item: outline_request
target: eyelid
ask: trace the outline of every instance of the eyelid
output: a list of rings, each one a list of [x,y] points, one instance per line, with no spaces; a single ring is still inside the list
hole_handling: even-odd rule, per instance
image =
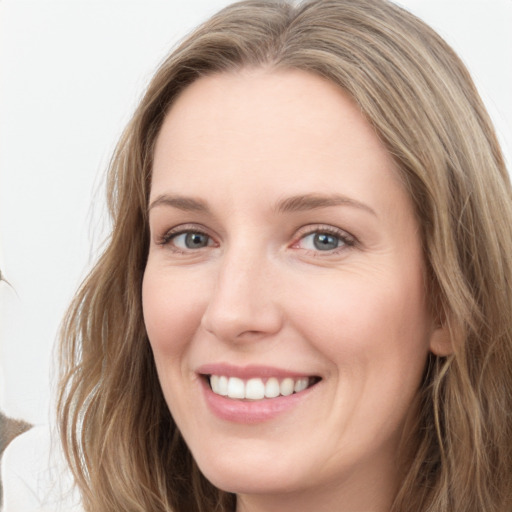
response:
[[[355,245],[359,242],[356,237],[347,231],[331,225],[323,224],[317,224],[315,225],[308,225],[300,228],[295,236],[291,247],[299,249],[298,244],[305,238],[310,235],[317,233],[325,233],[339,238],[343,242],[342,246],[330,251],[309,251],[317,253],[325,252],[325,255],[334,254],[347,248]]]
[[[325,233],[341,239],[342,245],[335,249],[323,251],[319,250],[304,249],[305,250],[312,253],[318,254],[323,252],[325,256],[336,254],[358,244],[358,239],[346,230],[327,224],[309,224],[302,227],[297,230],[289,247],[298,249],[302,249],[299,245],[301,241],[308,236],[317,233]],[[155,244],[165,247],[170,244],[173,238],[186,233],[199,233],[208,237],[213,242],[212,246],[218,246],[216,239],[209,229],[200,224],[190,223],[185,223],[173,227],[167,230],[161,235],[155,237]],[[177,247],[172,247],[175,252],[194,252],[200,249],[195,249],[184,250]]]
[[[173,227],[167,230],[161,235],[157,236],[155,242],[158,245],[165,246],[169,244],[173,239],[181,234],[190,233],[198,233],[207,236],[212,240],[214,240],[214,238],[205,227],[199,224],[188,224],[182,224]]]

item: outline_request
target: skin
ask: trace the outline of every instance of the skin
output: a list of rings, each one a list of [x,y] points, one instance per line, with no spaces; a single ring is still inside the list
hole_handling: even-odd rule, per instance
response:
[[[407,420],[414,414],[414,403],[429,350],[437,350],[440,333],[430,315],[425,294],[424,265],[419,229],[410,198],[401,184],[394,161],[351,99],[335,85],[306,72],[253,69],[201,78],[183,92],[169,111],[157,140],[150,200],[151,243],[143,285],[144,317],[162,388],[169,408],[203,473],[218,487],[238,494],[237,512],[315,511],[388,512],[399,481],[397,454]],[[265,365],[322,378],[294,407],[270,420],[243,425],[216,417],[205,404],[198,367],[213,362],[238,366]],[[349,200],[336,204],[312,205],[310,201],[282,212],[276,205],[291,197],[310,195],[330,199],[335,194]],[[161,200],[166,194],[199,200],[208,208],[199,210]],[[185,235],[170,236],[181,231],[204,232],[205,247],[187,248]],[[338,246],[325,251],[314,245],[314,235],[329,230]]]

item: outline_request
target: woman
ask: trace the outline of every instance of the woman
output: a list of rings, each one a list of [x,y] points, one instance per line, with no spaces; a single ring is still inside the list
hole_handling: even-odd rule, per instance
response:
[[[464,66],[448,46],[418,19],[392,4],[373,0],[316,0],[294,7],[286,3],[249,1],[226,8],[190,36],[159,68],[119,145],[110,170],[109,193],[113,230],[109,245],[72,304],[62,335],[63,375],[59,411],[64,446],[87,510],[192,511],[326,510],[369,511],[508,511],[512,503],[512,424],[511,260],[512,226],[510,183],[491,123]]]

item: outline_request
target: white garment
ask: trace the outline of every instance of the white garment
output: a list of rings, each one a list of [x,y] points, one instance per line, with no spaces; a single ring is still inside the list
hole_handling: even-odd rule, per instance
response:
[[[40,426],[33,428],[14,439],[8,446],[2,457],[1,475],[3,483],[4,497],[2,512],[83,512],[78,492],[74,487],[71,475],[64,462],[63,456],[58,442],[52,439],[49,427]]]

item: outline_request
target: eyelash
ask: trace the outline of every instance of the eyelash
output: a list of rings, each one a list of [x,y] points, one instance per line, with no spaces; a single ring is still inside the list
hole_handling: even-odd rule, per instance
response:
[[[296,241],[292,245],[292,247],[297,247],[300,242],[304,240],[309,236],[314,235],[328,235],[337,238],[340,244],[338,247],[324,251],[317,249],[306,249],[307,252],[316,256],[320,256],[323,252],[325,256],[335,255],[347,249],[356,246],[357,240],[354,236],[343,230],[327,225],[316,225],[314,226],[309,226],[299,231]]]
[[[324,234],[337,238],[341,246],[324,251],[317,249],[304,249],[308,252],[318,256],[324,252],[326,256],[337,254],[342,251],[357,245],[357,240],[354,236],[343,230],[327,225],[317,225],[305,227],[299,230],[298,234],[291,246],[293,248],[301,248],[297,245],[309,236],[317,234],[320,235]],[[161,246],[169,246],[174,253],[181,254],[191,253],[197,251],[194,249],[182,249],[170,243],[180,235],[189,234],[196,234],[205,236],[212,240],[214,239],[203,229],[196,225],[181,225],[168,231],[155,242]],[[206,246],[197,249],[197,250],[208,247]]]
[[[179,248],[175,245],[171,244],[172,240],[183,234],[196,234],[205,236],[211,239],[213,238],[204,230],[200,227],[196,225],[181,225],[168,231],[162,236],[158,239],[156,243],[161,246],[169,246],[173,252],[180,254],[185,254],[189,252],[193,252],[195,249],[190,249],[186,250]]]

